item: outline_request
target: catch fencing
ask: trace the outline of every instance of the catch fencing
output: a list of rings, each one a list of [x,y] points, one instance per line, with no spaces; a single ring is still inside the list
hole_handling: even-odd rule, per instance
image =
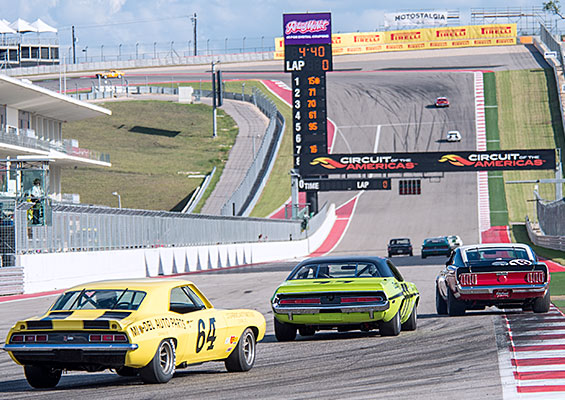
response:
[[[565,236],[565,198],[549,202],[540,198],[536,190],[534,193],[536,197],[536,205],[537,215],[540,227],[543,234],[554,236]]]
[[[116,209],[102,206],[54,204],[52,208],[52,224],[48,226],[40,226],[28,227],[28,214],[25,207],[16,206],[12,226],[14,238],[11,243],[14,254],[6,252],[6,263],[11,263],[9,258],[18,254],[88,251],[166,247],[182,247],[186,246],[297,240],[307,238],[310,231],[317,229],[326,217],[327,207],[314,217],[310,229],[302,230],[300,221],[187,214],[163,211],[124,209]]]

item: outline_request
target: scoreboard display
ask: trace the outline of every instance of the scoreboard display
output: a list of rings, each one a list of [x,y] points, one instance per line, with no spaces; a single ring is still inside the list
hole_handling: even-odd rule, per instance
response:
[[[287,14],[283,15],[285,49],[285,72],[292,72],[292,108],[293,146],[294,168],[300,172],[302,157],[306,155],[318,155],[327,154],[326,74],[333,69],[331,39],[331,17],[329,13],[315,13],[313,14]]]

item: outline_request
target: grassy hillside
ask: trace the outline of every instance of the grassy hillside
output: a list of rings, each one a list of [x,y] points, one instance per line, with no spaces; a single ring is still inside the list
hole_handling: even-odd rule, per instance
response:
[[[188,175],[208,174],[215,165],[218,169],[215,182],[220,176],[238,132],[235,122],[221,110],[218,111],[218,138],[212,139],[212,126],[211,107],[200,104],[182,104],[159,101],[116,101],[101,105],[112,110],[113,115],[65,124],[62,137],[77,139],[80,147],[110,154],[112,168],[82,167],[72,171],[63,171],[62,188],[63,193],[79,193],[83,203],[117,207],[117,198],[111,194],[116,191],[121,195],[122,207],[159,210],[169,210],[194,190],[201,182],[201,178],[189,178]]]

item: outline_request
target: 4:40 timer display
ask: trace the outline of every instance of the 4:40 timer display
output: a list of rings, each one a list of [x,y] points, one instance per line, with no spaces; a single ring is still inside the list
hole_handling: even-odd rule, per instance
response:
[[[318,44],[314,45],[285,45],[285,72],[294,72],[298,71],[315,72],[327,72],[333,70],[332,55],[332,49],[331,44]]]

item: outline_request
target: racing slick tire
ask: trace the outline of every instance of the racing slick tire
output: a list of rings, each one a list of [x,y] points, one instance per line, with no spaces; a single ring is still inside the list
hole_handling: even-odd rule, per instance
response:
[[[242,372],[250,370],[254,364],[256,352],[256,342],[254,333],[250,328],[246,328],[239,340],[236,347],[225,361],[225,366],[228,372]]]
[[[49,367],[32,365],[24,365],[24,372],[26,379],[31,386],[35,388],[53,388],[57,385],[61,378],[62,370]]]
[[[390,253],[388,253],[388,258],[391,258],[392,256],[392,254]]]
[[[439,289],[436,284],[436,311],[438,315],[448,315],[447,304],[445,300],[441,295],[439,291]]]
[[[290,324],[286,324],[277,320],[278,319],[274,318],[274,325],[275,335],[278,341],[282,342],[295,340],[297,332],[297,328]]]
[[[129,367],[124,366],[117,369],[115,369],[116,374],[123,377],[130,377],[137,376],[139,373],[139,369],[130,367]]]
[[[379,331],[381,336],[398,336],[401,330],[400,314],[398,311],[390,321],[386,322],[383,321],[379,322]]]
[[[174,342],[170,339],[165,339],[160,343],[152,360],[144,367],[140,370],[139,374],[144,383],[166,383],[173,377],[176,365],[176,352]]]
[[[417,308],[415,304],[408,320],[404,322],[401,326],[401,330],[404,331],[415,331],[417,328]]]
[[[302,326],[298,328],[298,332],[300,335],[301,336],[314,336],[316,331],[313,327],[309,326]]]
[[[549,311],[550,305],[550,293],[549,289],[548,289],[543,297],[536,298],[534,301],[532,305],[532,311],[535,313],[546,313]]]
[[[413,255],[413,251],[410,251],[409,255],[412,257]]]
[[[421,256],[422,259],[425,259],[426,257],[423,253]]]
[[[466,308],[464,302],[461,301],[455,298],[450,288],[447,289],[448,294],[447,303],[447,312],[449,316],[462,316],[465,314]]]

